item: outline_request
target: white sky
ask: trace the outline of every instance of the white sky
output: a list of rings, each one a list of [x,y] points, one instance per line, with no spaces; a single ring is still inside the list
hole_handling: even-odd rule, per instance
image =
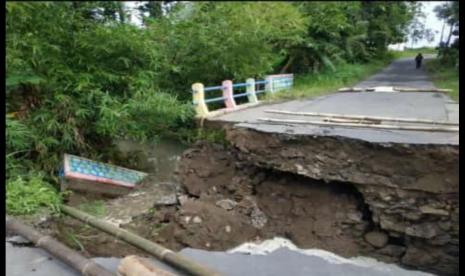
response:
[[[411,41],[407,40],[407,46],[416,48],[428,46],[432,47],[440,45],[439,43],[443,22],[439,20],[434,12],[435,7],[442,4],[447,1],[420,1],[423,5],[423,11],[425,14],[425,18],[421,19],[424,23],[426,28],[432,29],[435,33],[434,41],[430,43],[425,40],[421,40],[416,43],[412,45]],[[141,20],[136,9],[140,2],[141,1],[126,1],[125,3],[128,8],[133,11],[131,14],[131,21],[137,25],[141,25]],[[449,33],[449,28],[447,25],[444,31],[444,36],[443,40],[445,40]]]
[[[423,5],[423,9],[422,9],[425,14],[425,18],[423,20],[425,27],[434,30],[432,31],[437,31],[434,41],[430,43],[425,40],[418,41],[417,43],[413,44],[413,48],[428,46],[438,46],[440,41],[441,32],[443,24],[443,21],[441,21],[437,18],[435,12],[434,14],[434,9],[436,6],[444,4],[447,1],[420,1]],[[446,26],[444,30],[444,36],[443,40],[446,40],[449,33],[449,26]],[[410,39],[407,43],[407,46],[410,47],[412,46]]]

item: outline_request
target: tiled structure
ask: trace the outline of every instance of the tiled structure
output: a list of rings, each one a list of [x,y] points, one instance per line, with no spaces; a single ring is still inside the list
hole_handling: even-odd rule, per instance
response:
[[[80,190],[82,191],[93,192],[111,195],[118,195],[126,193],[136,186],[137,183],[144,179],[147,174],[145,173],[95,161],[73,155],[65,154],[64,157],[64,166],[61,174],[62,180],[62,189]]]

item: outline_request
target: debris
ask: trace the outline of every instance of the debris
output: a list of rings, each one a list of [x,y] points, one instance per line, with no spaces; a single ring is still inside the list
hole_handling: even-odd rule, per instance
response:
[[[192,221],[194,222],[192,223],[202,223],[202,219],[198,216],[195,216]]]
[[[259,229],[264,227],[265,226],[267,222],[267,218],[265,214],[256,206],[254,206],[254,208],[252,211],[251,216],[252,224],[254,227]]]
[[[118,267],[118,275],[127,276],[173,276],[175,275],[165,270],[161,269],[157,267],[152,263],[145,259],[141,258],[137,256],[132,255],[128,256],[121,260],[120,264]]]
[[[155,203],[153,204],[156,206],[160,206],[173,205],[177,204],[177,199],[175,194],[174,193],[172,194],[163,196],[157,199]]]
[[[73,155],[65,154],[64,157],[64,163],[61,175],[61,187],[62,191],[68,189],[89,192],[114,196],[124,195],[131,191],[135,186],[148,175],[145,173],[95,161]]]
[[[226,210],[230,210],[234,208],[237,204],[237,202],[229,199],[224,199],[216,202],[216,205]]]

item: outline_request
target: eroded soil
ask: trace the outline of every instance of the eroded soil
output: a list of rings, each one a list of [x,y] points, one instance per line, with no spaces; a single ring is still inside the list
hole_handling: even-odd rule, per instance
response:
[[[382,261],[396,263],[413,268],[446,275],[455,275],[458,270],[458,225],[454,223],[456,208],[454,200],[425,192],[395,189],[384,186],[313,179],[307,176],[276,170],[271,166],[252,164],[239,149],[204,143],[199,143],[182,154],[177,171],[177,183],[159,183],[149,178],[133,193],[123,197],[107,201],[106,205],[110,210],[103,219],[127,229],[173,250],[189,247],[210,250],[228,250],[248,241],[259,241],[279,236],[290,239],[301,248],[317,248],[327,250],[345,257],[360,256],[370,256]],[[61,240],[91,256],[113,256],[120,257],[130,254],[147,255],[142,252],[108,235],[66,217],[51,222],[49,227]],[[124,210],[138,199],[143,201],[136,212],[128,213],[124,211],[122,217],[114,210]]]

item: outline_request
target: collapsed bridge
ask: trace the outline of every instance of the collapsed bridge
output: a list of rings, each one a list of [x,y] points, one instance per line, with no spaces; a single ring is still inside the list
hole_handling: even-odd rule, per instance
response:
[[[206,125],[226,128],[227,139],[240,153],[241,159],[254,166],[302,176],[312,181],[322,181],[330,185],[337,182],[353,186],[361,196],[369,211],[364,214],[368,222],[359,228],[363,231],[358,238],[368,240],[378,240],[358,253],[442,274],[455,274],[458,270],[459,232],[459,157],[458,106],[445,93],[429,92],[395,92],[385,91],[337,93],[311,100],[264,105],[225,114],[207,119]],[[377,122],[361,119],[377,118]]]

